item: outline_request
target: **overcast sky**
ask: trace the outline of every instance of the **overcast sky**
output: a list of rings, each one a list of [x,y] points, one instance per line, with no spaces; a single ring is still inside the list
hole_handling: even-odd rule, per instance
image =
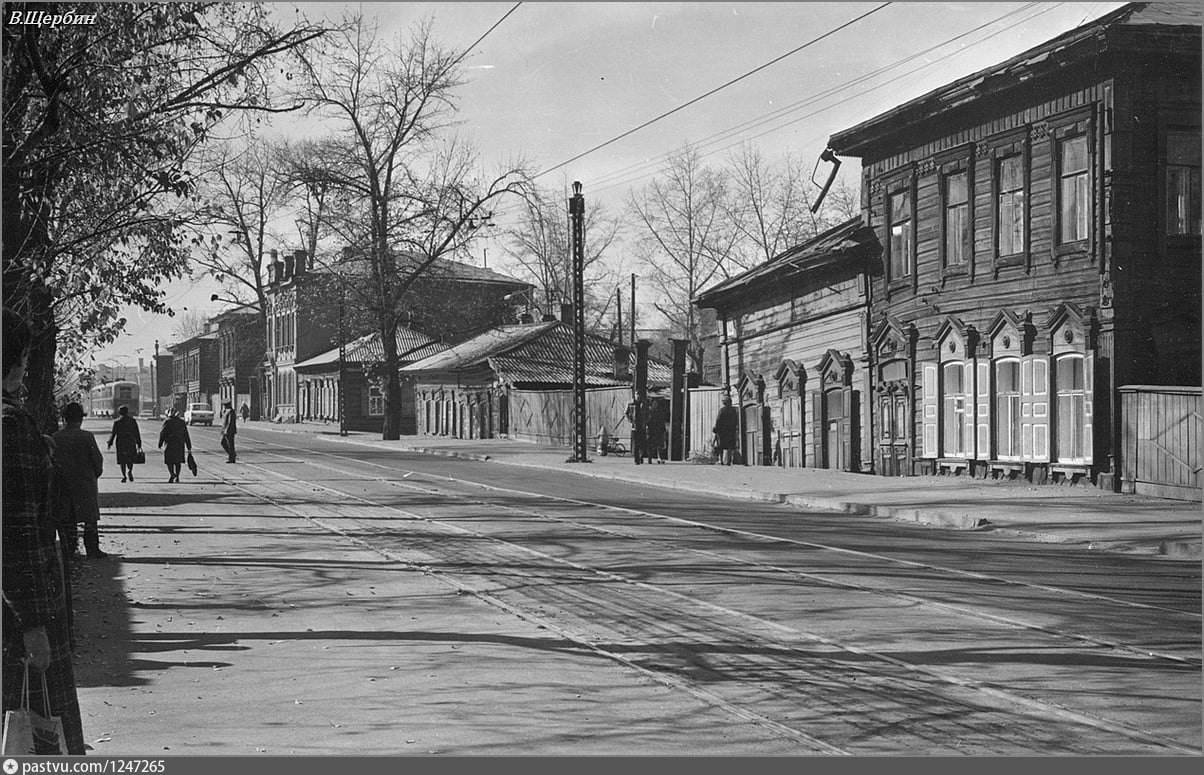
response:
[[[599,202],[618,211],[629,188],[647,184],[666,155],[688,143],[699,145],[708,162],[721,165],[740,142],[754,143],[770,159],[789,151],[813,165],[830,135],[967,74],[999,62],[1117,8],[1122,3],[888,3],[852,3],[800,2],[608,3],[508,2],[452,3],[301,3],[301,12],[315,21],[357,11],[379,21],[383,34],[392,38],[423,19],[431,19],[436,40],[463,51],[505,17],[465,58],[467,84],[459,91],[461,134],[472,139],[486,167],[520,157],[546,173],[539,183],[555,188],[579,179],[588,207]],[[155,338],[166,348],[177,320],[129,309],[129,333],[96,354],[96,362],[132,362],[152,354]],[[216,313],[222,308],[208,299],[218,289],[212,281],[194,278],[167,286],[170,307]],[[696,103],[570,163],[565,162],[799,48],[803,48]],[[848,160],[841,171],[857,177],[856,160]],[[489,267],[498,269],[495,250],[489,249]],[[278,4],[277,11],[292,13],[292,5]]]

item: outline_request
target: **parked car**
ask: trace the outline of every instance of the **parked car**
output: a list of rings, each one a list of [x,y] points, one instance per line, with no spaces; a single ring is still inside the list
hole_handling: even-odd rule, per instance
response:
[[[202,423],[208,426],[212,426],[214,419],[214,413],[212,409],[209,405],[202,403],[193,403],[188,405],[184,413],[184,419],[188,425],[198,424]]]

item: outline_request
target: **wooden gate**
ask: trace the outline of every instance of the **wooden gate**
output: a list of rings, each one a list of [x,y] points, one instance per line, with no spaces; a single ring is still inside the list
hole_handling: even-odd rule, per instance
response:
[[[714,426],[724,392],[722,387],[708,387],[689,388],[687,403],[689,414],[689,434],[690,448],[687,452],[687,459],[706,459],[712,456],[711,444]]]
[[[1123,491],[1184,500],[1201,500],[1202,487],[1200,446],[1202,437],[1201,387],[1133,386],[1120,386],[1121,408],[1121,470]]]

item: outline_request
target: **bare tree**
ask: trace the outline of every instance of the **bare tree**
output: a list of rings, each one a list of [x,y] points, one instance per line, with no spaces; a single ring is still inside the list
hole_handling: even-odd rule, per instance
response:
[[[463,142],[445,136],[455,117],[454,91],[461,83],[459,65],[463,55],[440,46],[432,37],[429,23],[421,24],[389,45],[378,40],[376,29],[358,15],[349,17],[323,60],[309,62],[308,93],[316,109],[337,125],[340,131],[326,141],[324,158],[314,161],[314,179],[328,186],[329,226],[346,248],[346,260],[328,261],[324,268],[340,276],[345,303],[371,316],[382,339],[385,412],[382,433],[384,440],[400,438],[401,394],[396,334],[406,319],[406,296],[418,279],[439,272],[439,261],[463,252],[496,201],[507,194],[524,190],[528,176],[519,164],[485,175],[479,172],[476,155]]]
[[[533,191],[524,199],[519,224],[508,232],[510,242],[507,255],[520,271],[516,273],[530,278],[538,296],[537,304],[545,314],[556,314],[558,304],[571,298],[570,239],[566,200],[547,190]],[[613,291],[619,280],[621,267],[617,261],[604,260],[619,235],[620,223],[602,205],[587,206],[584,227],[584,284],[587,328],[597,330],[612,310]]]
[[[201,201],[197,216],[203,230],[210,231],[204,251],[198,251],[193,263],[223,284],[231,293],[234,301],[258,312],[261,324],[266,332],[266,290],[269,280],[263,259],[269,245],[279,243],[282,235],[275,231],[275,225],[291,208],[290,183],[282,172],[279,148],[260,138],[250,137],[241,148],[230,143],[217,146],[203,158]]]
[[[768,260],[816,235],[820,229],[820,220],[810,212],[811,202],[807,189],[809,185],[808,172],[798,158],[788,154],[776,165],[768,164],[758,148],[745,144],[730,160],[728,169],[731,179],[732,195],[728,200],[728,211],[733,223],[743,237],[742,243],[746,250],[739,263],[744,270]]]
[[[820,225],[821,229],[831,228],[852,219],[861,217],[862,213],[861,204],[861,193],[858,182],[850,183],[848,176],[840,175],[823,200],[819,211]]]
[[[172,330],[173,335],[177,342],[182,342],[205,333],[208,316],[198,310],[186,310],[178,318]]]
[[[699,152],[688,144],[669,158],[663,173],[643,189],[630,195],[628,205],[639,233],[635,242],[637,254],[646,266],[649,280],[660,297],[653,306],[668,319],[674,331],[688,340],[688,350],[697,371],[701,367],[703,350],[698,311],[691,302],[696,295],[717,280],[727,277],[740,267],[733,261],[742,235],[731,223],[726,199],[728,191],[724,176],[717,170],[703,166]]]

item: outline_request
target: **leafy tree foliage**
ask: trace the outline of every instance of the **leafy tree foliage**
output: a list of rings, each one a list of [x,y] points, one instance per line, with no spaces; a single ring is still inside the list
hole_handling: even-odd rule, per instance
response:
[[[53,394],[56,353],[69,360],[112,340],[125,324],[118,311],[126,303],[170,315],[163,302],[162,283],[186,273],[189,248],[186,214],[194,185],[185,163],[230,114],[286,110],[296,107],[295,101],[273,99],[274,88],[288,66],[285,57],[323,34],[323,29],[302,22],[285,29],[271,21],[263,5],[189,3],[70,5],[8,3],[4,13],[34,9],[54,14],[95,12],[94,23],[53,26],[5,24],[3,28],[3,285],[5,302],[29,320],[36,334],[27,381],[33,410],[47,427],[54,425]]]

